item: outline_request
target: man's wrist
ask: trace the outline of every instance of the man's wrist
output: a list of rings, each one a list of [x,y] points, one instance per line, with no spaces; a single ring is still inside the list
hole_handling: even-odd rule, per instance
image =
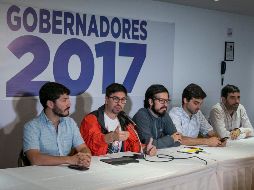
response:
[[[105,135],[105,140],[107,144],[113,143],[114,141],[114,132],[109,132],[109,133]]]

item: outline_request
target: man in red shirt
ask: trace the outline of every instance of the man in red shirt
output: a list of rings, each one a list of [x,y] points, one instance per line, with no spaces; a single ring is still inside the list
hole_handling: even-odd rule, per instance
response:
[[[126,88],[122,85],[117,83],[113,83],[106,88],[105,104],[97,110],[92,112],[83,118],[81,123],[80,130],[81,134],[91,151],[92,155],[103,155],[109,153],[113,153],[130,151],[135,152],[143,152],[143,147],[147,154],[152,155],[156,155],[156,148],[152,145],[152,141],[147,145],[141,145],[141,144],[133,124],[129,119],[121,114],[127,101],[127,92]]]

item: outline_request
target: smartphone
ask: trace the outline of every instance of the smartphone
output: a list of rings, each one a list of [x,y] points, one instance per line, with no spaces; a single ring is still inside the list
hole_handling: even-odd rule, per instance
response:
[[[227,140],[229,138],[227,137],[223,137],[225,138],[221,138],[220,141],[223,142]]]
[[[89,168],[83,166],[75,165],[68,165],[68,168],[77,170],[82,171],[88,170]]]

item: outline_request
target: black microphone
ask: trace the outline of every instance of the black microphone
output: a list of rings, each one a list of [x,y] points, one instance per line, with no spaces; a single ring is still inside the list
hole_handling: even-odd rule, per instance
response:
[[[131,126],[130,127],[135,134],[139,142],[140,148],[140,154],[134,154],[133,157],[137,159],[144,159],[144,153],[140,139],[135,129]],[[135,122],[123,111],[122,111],[117,114],[123,117],[127,120],[135,127],[137,126]]]
[[[122,111],[118,114],[121,116],[122,116],[129,121],[132,125],[137,126],[135,122],[123,111]]]

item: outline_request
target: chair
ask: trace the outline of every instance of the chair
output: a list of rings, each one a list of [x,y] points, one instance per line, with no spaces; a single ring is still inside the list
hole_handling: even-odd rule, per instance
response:
[[[32,164],[30,162],[24,153],[22,149],[21,151],[18,158],[18,167],[22,167],[29,166]]]

